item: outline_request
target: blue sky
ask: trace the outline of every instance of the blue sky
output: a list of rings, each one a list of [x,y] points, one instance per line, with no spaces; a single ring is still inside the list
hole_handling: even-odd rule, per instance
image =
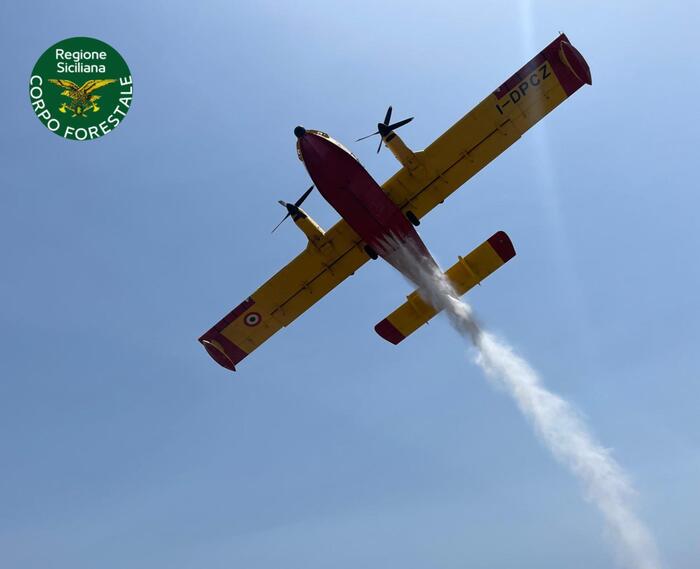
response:
[[[563,30],[588,59],[595,84],[581,90],[423,221],[420,233],[445,267],[500,228],[510,233],[519,256],[467,297],[488,327],[505,336],[540,371],[548,386],[572,401],[631,475],[639,492],[638,510],[655,535],[668,567],[686,569],[697,566],[700,457],[698,362],[700,272],[695,259],[698,198],[696,167],[700,62],[692,45],[700,10],[695,2],[390,2],[188,2],[105,3],[99,0],[83,7],[44,2],[13,3],[5,8],[0,30],[5,90],[0,148],[3,182],[0,192],[0,378],[0,565],[20,568],[285,567],[613,568],[616,560],[597,514],[568,473],[552,460],[507,397],[485,382],[459,337],[440,319],[397,348],[381,340],[371,328],[410,292],[403,280],[381,261],[370,264],[229,374],[211,361],[195,339],[304,246],[304,236],[290,223],[269,235],[284,212],[275,201],[296,199],[310,183],[295,154],[294,125],[323,129],[348,145],[380,183],[398,168],[392,154],[352,140],[370,132],[391,103],[396,117],[417,116],[400,134],[411,148],[423,148]],[[32,114],[26,80],[41,52],[60,39],[80,35],[96,36],[121,51],[134,76],[134,102],[127,118],[112,134],[91,143],[67,142],[48,132]],[[325,228],[335,222],[336,213],[315,193],[304,206]]]

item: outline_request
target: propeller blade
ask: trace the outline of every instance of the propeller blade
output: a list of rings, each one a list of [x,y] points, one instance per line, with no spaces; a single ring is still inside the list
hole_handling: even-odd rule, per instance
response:
[[[313,184],[308,190],[306,190],[304,194],[296,201],[294,205],[298,208],[304,201],[308,196],[314,188]]]
[[[388,130],[392,131],[412,121],[414,117],[410,117],[410,118],[402,120],[388,126]]]
[[[394,107],[389,106],[385,115],[384,122],[382,123],[378,123],[378,130],[371,134],[355,140],[358,142],[379,134],[380,136],[380,142],[377,151],[377,155],[380,151],[384,140],[389,134],[391,132],[412,121],[414,117],[411,117],[389,125]]]
[[[274,233],[279,226],[289,217],[290,217],[290,214],[288,212],[287,214],[277,226],[273,229],[271,233]],[[279,202],[282,203],[284,202]]]
[[[278,203],[284,207],[289,211],[285,216],[272,231],[273,234],[279,226],[293,213],[297,213],[299,207],[305,200],[309,195],[315,186],[313,185],[305,191],[302,195],[294,204],[290,204],[282,200],[278,200]]]
[[[357,142],[361,141],[376,135],[381,133],[378,132],[380,131],[376,131],[376,132],[358,139],[355,141]]]

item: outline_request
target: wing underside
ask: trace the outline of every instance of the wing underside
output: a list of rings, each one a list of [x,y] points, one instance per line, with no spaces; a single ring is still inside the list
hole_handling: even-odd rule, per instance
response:
[[[583,57],[569,42],[566,35],[562,34],[423,151],[416,153],[418,165],[412,169],[404,167],[383,184],[383,189],[397,205],[421,218],[520,138],[522,134],[586,83],[591,84],[590,70]]]
[[[221,365],[235,371],[235,365],[283,327],[288,325],[358,269],[369,259],[363,248],[362,241],[346,222],[341,220],[325,233],[323,238],[314,244],[308,243],[307,248],[203,335],[199,339],[212,357]]]

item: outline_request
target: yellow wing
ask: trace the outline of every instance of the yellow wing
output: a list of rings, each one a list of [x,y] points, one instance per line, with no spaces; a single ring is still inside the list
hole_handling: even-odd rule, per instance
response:
[[[89,94],[98,89],[102,87],[115,82],[115,79],[93,79],[85,82],[80,88],[85,94]]]
[[[591,84],[590,70],[583,57],[569,42],[566,35],[562,34],[423,151],[415,153],[412,168],[404,167],[383,184],[383,189],[397,205],[421,218],[511,145],[527,130],[577,90],[585,83]]]
[[[77,84],[69,80],[61,79],[48,79],[49,82],[58,86],[69,89],[73,91],[76,91],[80,89]]]
[[[215,361],[230,370],[235,370],[235,365],[283,327],[289,324],[368,261],[361,238],[341,219],[320,238],[308,243],[306,249],[201,337],[200,341]]]

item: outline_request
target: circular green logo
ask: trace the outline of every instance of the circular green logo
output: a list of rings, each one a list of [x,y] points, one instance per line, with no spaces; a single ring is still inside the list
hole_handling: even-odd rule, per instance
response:
[[[85,37],[75,37],[60,41],[44,52],[35,65],[30,78],[29,90],[31,105],[36,115],[49,130],[64,138],[82,141],[98,138],[116,128],[125,117],[131,104],[133,88],[131,74],[125,61],[117,51],[107,44],[97,39]]]

